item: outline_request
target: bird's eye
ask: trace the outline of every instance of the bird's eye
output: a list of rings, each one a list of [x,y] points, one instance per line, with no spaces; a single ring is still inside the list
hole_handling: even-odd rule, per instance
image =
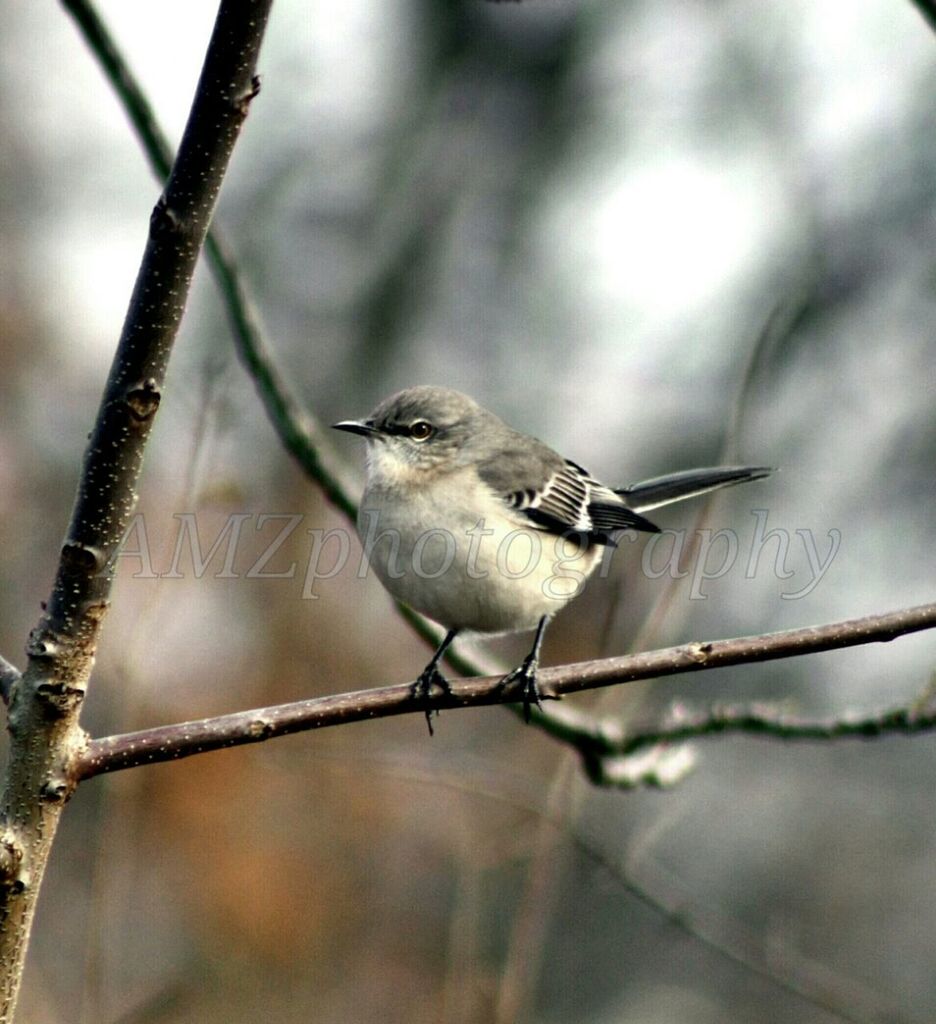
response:
[[[419,442],[428,440],[434,432],[434,429],[430,423],[424,420],[416,420],[410,427],[409,433],[412,438]]]

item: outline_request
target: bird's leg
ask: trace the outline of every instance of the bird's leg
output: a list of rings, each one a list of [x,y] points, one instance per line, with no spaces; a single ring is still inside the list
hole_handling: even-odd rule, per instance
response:
[[[531,651],[524,660],[521,665],[503,678],[500,685],[503,687],[523,680],[522,692],[524,719],[528,724],[530,720],[530,703],[535,703],[538,708],[542,709],[541,696],[536,678],[539,662],[539,658],[545,630],[550,618],[544,615],[539,622]]]
[[[414,683],[412,687],[412,694],[415,699],[427,704],[430,698],[433,685],[437,685],[447,694],[451,692],[450,684],[438,669],[438,664],[458,633],[458,629],[450,629],[433,655],[432,659]],[[431,719],[433,709],[427,705],[425,712],[429,733],[433,736],[433,729]]]

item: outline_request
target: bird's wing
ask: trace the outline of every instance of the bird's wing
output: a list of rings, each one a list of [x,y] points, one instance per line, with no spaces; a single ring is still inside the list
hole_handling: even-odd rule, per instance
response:
[[[590,476],[586,470],[569,460],[564,460],[545,446],[525,447],[516,449],[503,449],[481,463],[478,470],[481,478],[505,503],[507,507],[538,528],[559,535],[579,533],[593,543],[613,544],[612,533],[627,529],[660,532],[656,526],[631,509],[611,490]]]

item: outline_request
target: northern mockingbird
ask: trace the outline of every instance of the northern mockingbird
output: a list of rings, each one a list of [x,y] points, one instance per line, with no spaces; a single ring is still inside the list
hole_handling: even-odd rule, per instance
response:
[[[520,682],[526,720],[532,703],[541,704],[536,675],[545,627],[554,615],[577,594],[618,532],[630,529],[661,532],[640,513],[718,488],[768,476],[767,467],[730,467],[690,470],[618,489],[609,488],[535,438],[516,431],[464,394],[443,387],[413,386],[386,399],[365,419],[339,422],[334,428],[363,436],[367,442],[367,480],[358,515],[358,529],[369,561],[390,594],[447,628],[447,634],[413,686],[414,696],[426,701],[435,685],[449,693],[449,684],[437,666],[458,632],[495,633],[536,630],[533,646],[521,665],[503,678],[503,685]]]

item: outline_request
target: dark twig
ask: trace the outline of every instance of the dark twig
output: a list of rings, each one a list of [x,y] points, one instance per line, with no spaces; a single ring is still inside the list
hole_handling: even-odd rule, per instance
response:
[[[149,102],[122,56],[108,30],[91,3],[84,0],[61,0],[63,6],[76,22],[89,48],[97,58],[123,106],[141,142],[156,177],[161,183],[168,177],[172,163],[171,148],[156,119]]]
[[[93,740],[73,764],[78,782],[105,772],[175,759],[307,730],[425,710],[425,700],[415,701],[409,684],[324,697]],[[888,641],[905,634],[936,627],[936,603],[874,616],[760,636],[690,644],[638,654],[542,670],[538,679],[543,696],[553,699],[587,689],[738,664],[797,656],[867,643]],[[515,702],[520,695],[500,685],[500,677],[483,677],[456,683],[449,694],[443,692],[431,698],[432,707],[441,709]],[[563,737],[561,717],[552,724],[557,735],[578,747],[587,758],[615,751],[600,739],[600,730],[590,735],[578,723]],[[911,733],[933,728],[936,716],[922,711],[918,716],[891,716],[881,723],[879,731]],[[868,735],[859,731],[843,731],[839,735]]]
[[[231,154],[258,84],[254,72],[271,0],[222,0],[178,156],[151,217],[149,235],[128,311],[82,466],[76,498],[51,596],[27,644],[28,665],[12,693],[9,714],[10,749],[0,811],[2,818],[0,898],[0,1024],[11,1021],[36,901],[61,812],[72,787],[71,760],[86,741],[77,720],[92,666],[99,629],[107,610],[115,556],[133,511],[145,446],[158,409],[166,366],[180,324],[193,272]],[[48,401],[56,401],[52,383]]]
[[[808,718],[781,712],[767,705],[717,705],[704,711],[694,712],[678,709],[672,712],[670,719],[658,728],[647,730],[626,738],[618,744],[609,744],[606,753],[618,752],[628,754],[650,745],[679,742],[690,739],[728,733],[758,734],[781,740],[830,740],[844,738],[873,738],[888,734],[910,734],[932,728],[936,720],[936,705],[900,706],[864,716],[850,713],[840,717]]]
[[[679,745],[689,740],[731,733],[765,737],[783,741],[829,741],[841,739],[871,739],[889,735],[909,736],[936,729],[936,703],[930,686],[920,699],[911,704],[862,715],[854,713],[814,718],[790,714],[774,706],[764,704],[711,706],[703,710],[691,711],[680,705],[675,706],[661,724],[626,734],[614,720],[602,724],[590,719],[577,723],[572,719],[569,724],[570,742],[579,748],[588,775],[595,784],[631,788],[640,785],[666,786],[678,781],[692,767],[694,758]]]

